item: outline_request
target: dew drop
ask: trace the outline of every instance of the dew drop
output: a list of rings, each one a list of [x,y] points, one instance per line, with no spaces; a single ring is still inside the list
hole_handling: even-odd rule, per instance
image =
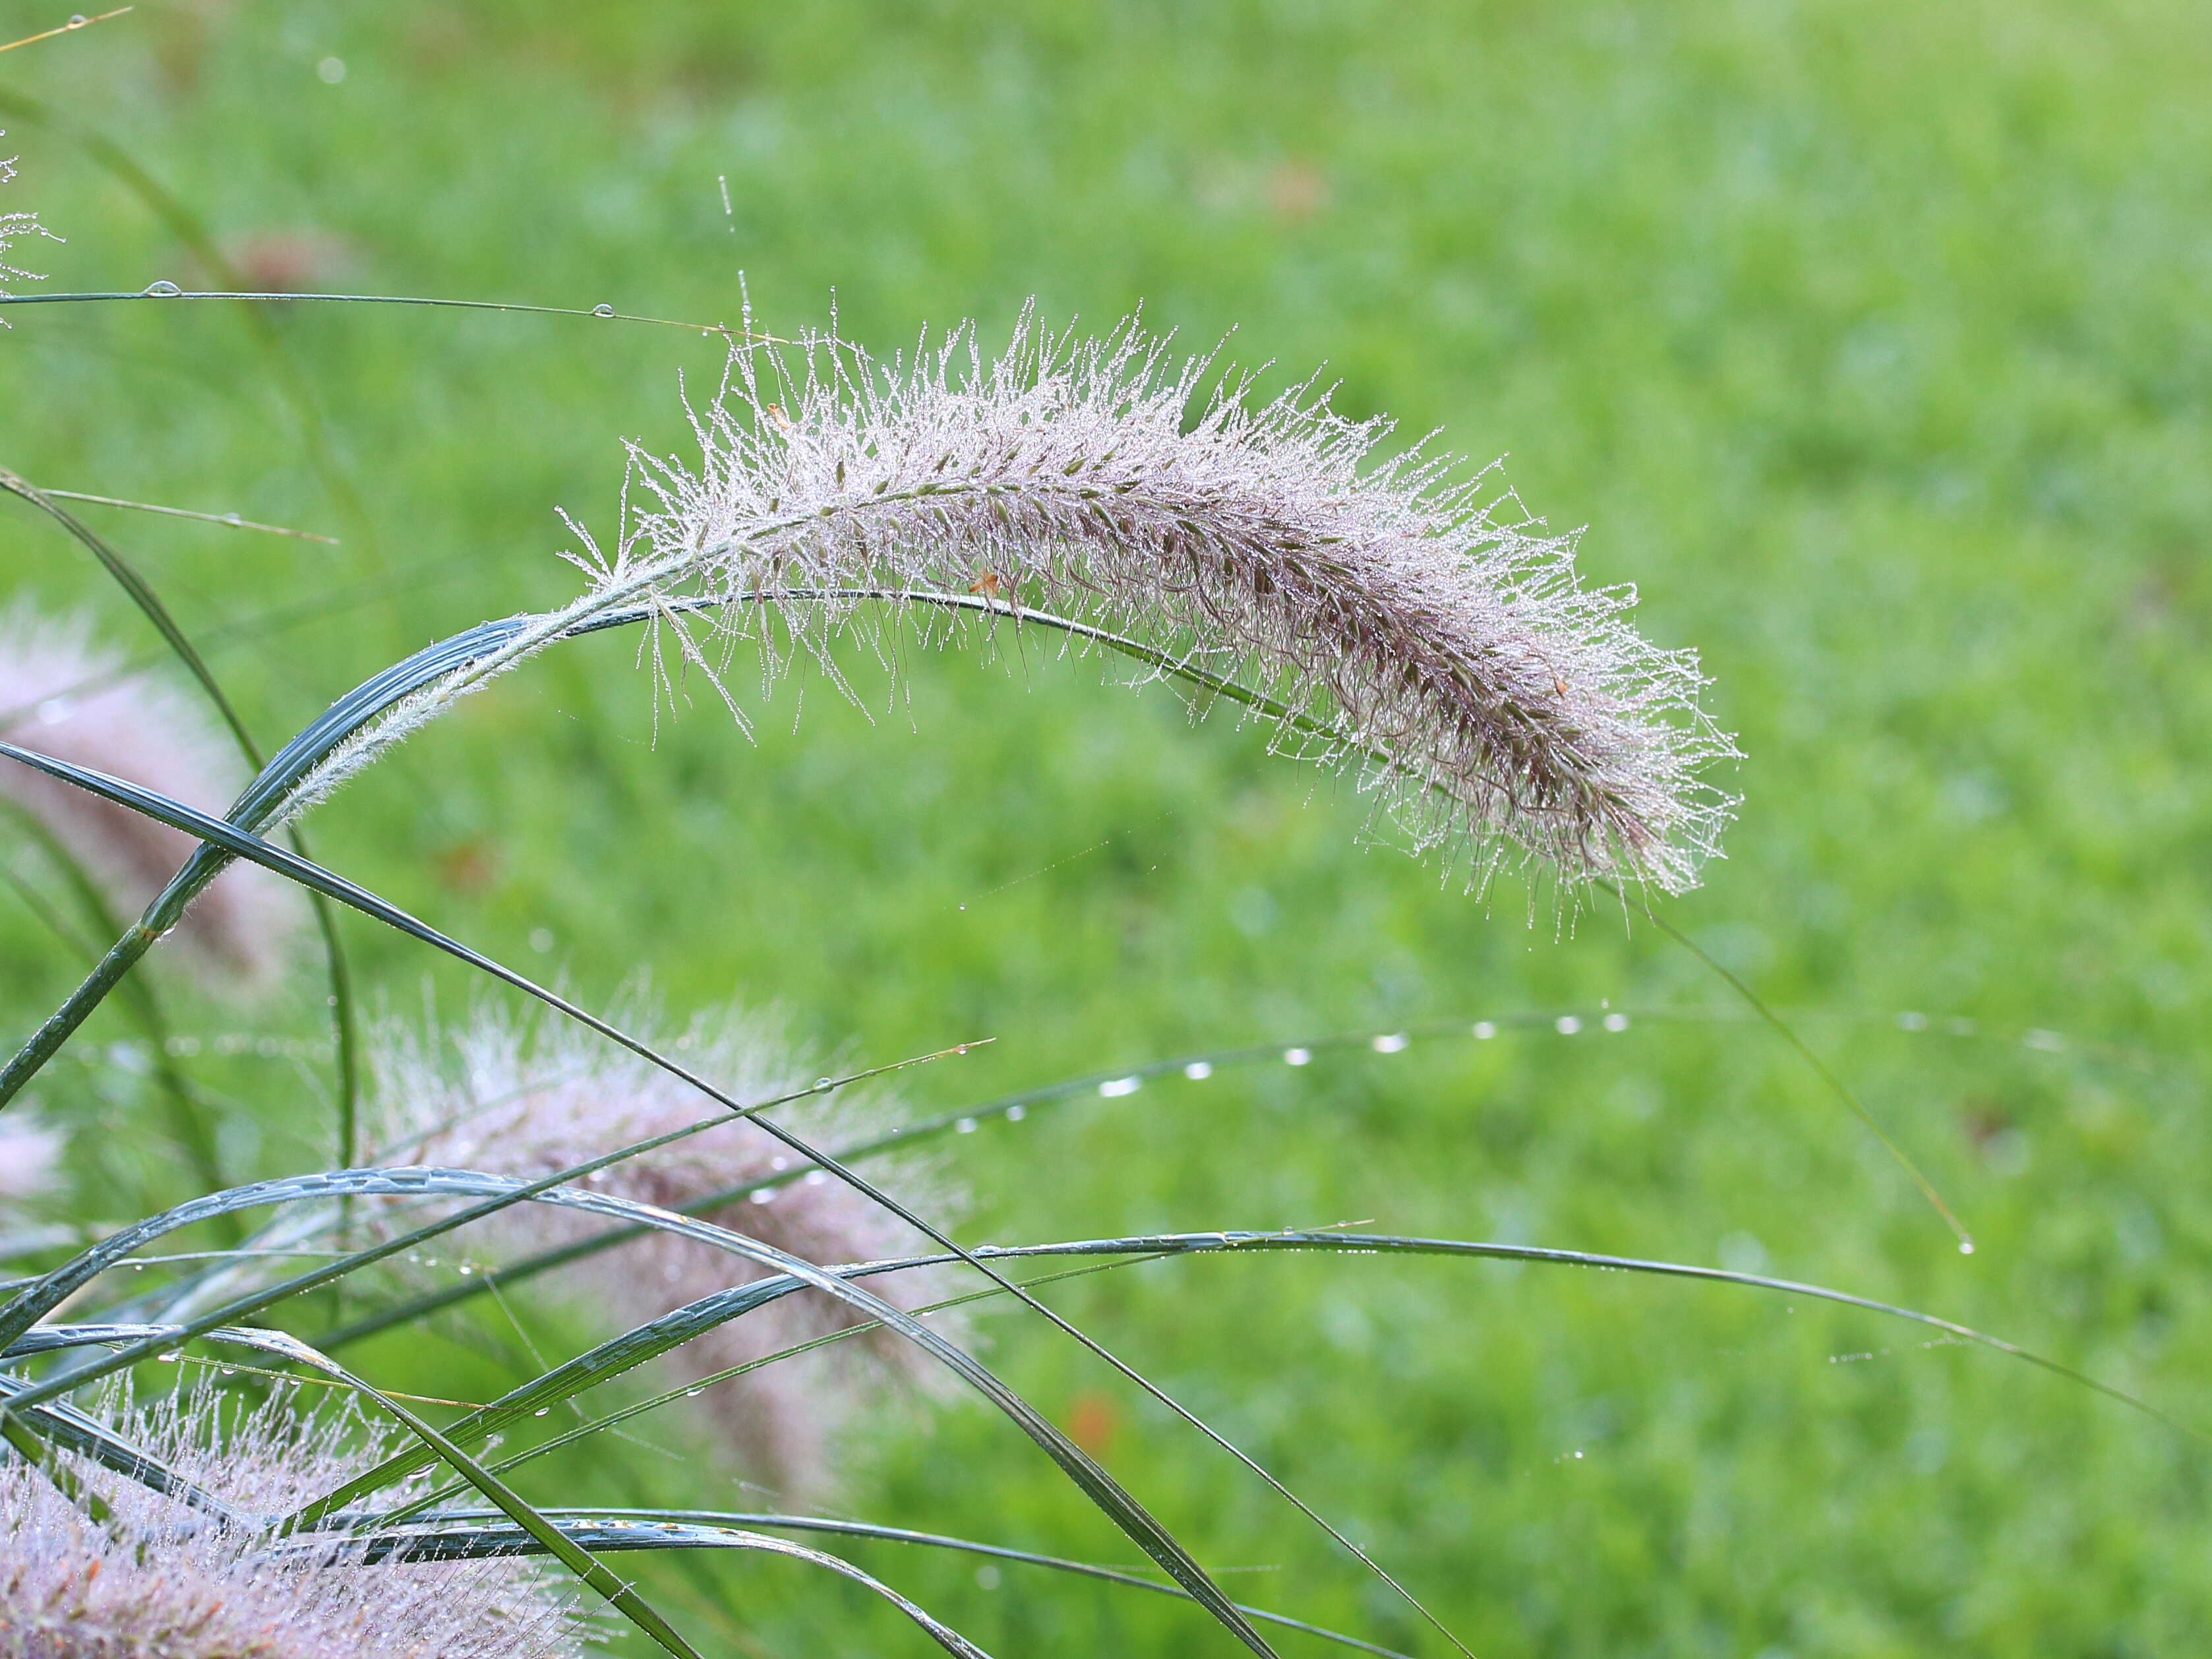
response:
[[[1007,1121],[1017,1122],[1023,1121],[1026,1115],[1025,1106],[1017,1103],[1007,1108],[1005,1115]]]
[[[825,1090],[833,1086],[834,1079],[826,1076],[817,1078],[814,1083],[813,1087],[817,1090]]]
[[[1370,1040],[1370,1047],[1378,1054],[1395,1054],[1402,1051],[1409,1045],[1410,1036],[1406,1032],[1377,1035]]]
[[[1493,1023],[1487,1021],[1479,1021],[1472,1027],[1472,1034],[1477,1040],[1489,1040],[1497,1035],[1497,1027]]]
[[[978,1126],[975,1119],[972,1117],[963,1117],[957,1121],[955,1127],[956,1133],[965,1134],[975,1133]]]
[[[1212,1075],[1213,1068],[1211,1063],[1201,1060],[1187,1063],[1182,1069],[1184,1077],[1192,1080],[1204,1080]]]
[[[161,279],[149,283],[143,292],[144,297],[173,297],[180,295],[182,291],[175,283],[165,279]]]
[[[67,21],[64,27],[73,30],[81,28],[88,25],[89,19],[83,14],[74,14]]]
[[[1562,1035],[1574,1035],[1582,1030],[1582,1022],[1578,1017],[1572,1015],[1561,1015],[1554,1023],[1556,1030]]]
[[[1960,1254],[1970,1255],[1974,1255],[1976,1247],[1972,1238],[1961,1238],[1959,1244]]]
[[[1310,1049],[1301,1047],[1293,1047],[1284,1051],[1283,1058],[1285,1063],[1292,1066],[1302,1066],[1310,1063],[1313,1056]]]
[[[755,1189],[750,1194],[750,1201],[757,1205],[766,1205],[772,1202],[775,1195],[773,1189],[763,1188]]]
[[[696,1397],[703,1393],[703,1388],[693,1388],[684,1391],[684,1397],[689,1398]]]
[[[550,1407],[542,1407],[536,1409],[532,1413],[534,1417],[542,1418],[550,1413]]]
[[[611,304],[603,302],[593,307],[591,314],[596,318],[611,319],[617,315],[616,309]]]
[[[1118,1079],[1109,1079],[1098,1085],[1098,1092],[1102,1097],[1115,1098],[1133,1094],[1141,1085],[1141,1079],[1134,1076],[1127,1076]]]
[[[240,526],[243,524],[242,516],[234,510],[222,515],[222,521],[227,525]]]
[[[1617,1033],[1627,1030],[1630,1024],[1630,1018],[1626,1013],[1610,1012],[1606,1015],[1602,1023],[1607,1031]]]

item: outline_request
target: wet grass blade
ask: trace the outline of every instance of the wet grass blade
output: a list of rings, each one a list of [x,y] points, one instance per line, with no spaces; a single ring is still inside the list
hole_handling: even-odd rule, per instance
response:
[[[959,1659],[990,1659],[982,1649],[893,1589],[842,1558],[754,1531],[744,1523],[752,1517],[670,1511],[552,1510],[539,1511],[561,1535],[598,1552],[737,1549],[775,1553],[825,1568],[863,1586],[892,1605]],[[347,1534],[347,1558],[368,1563],[449,1561],[510,1558],[548,1553],[536,1537],[519,1528],[485,1524],[489,1516],[402,1531]],[[328,1552],[310,1536],[284,1553],[310,1557]],[[977,1547],[984,1553],[1020,1559],[1021,1553]],[[1176,1593],[1166,1587],[1130,1578],[1143,1588]],[[877,1534],[855,1528],[853,1535],[891,1535],[890,1528]],[[1127,1577],[1104,1570],[1092,1570],[1097,1577]],[[935,1541],[925,1534],[912,1534],[917,1541]],[[1278,1620],[1301,1628],[1295,1620]]]

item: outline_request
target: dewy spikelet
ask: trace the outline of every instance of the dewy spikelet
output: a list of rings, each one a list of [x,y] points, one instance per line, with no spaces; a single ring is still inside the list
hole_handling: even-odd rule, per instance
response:
[[[714,1115],[722,1109],[645,1060],[566,1025],[526,1029],[491,1013],[426,1038],[387,1022],[369,1046],[387,1147],[382,1160],[534,1179]],[[917,1349],[880,1330],[716,1384],[701,1401],[744,1466],[793,1498],[820,1492],[829,1483],[831,1446],[844,1420],[884,1382],[933,1381]],[[708,1215],[708,1219],[819,1266],[834,1266],[933,1252],[932,1243],[841,1182],[815,1170]],[[793,1167],[787,1148],[756,1126],[733,1121],[605,1169],[588,1179],[592,1188],[674,1210]],[[628,1327],[769,1271],[707,1246],[652,1232],[573,1269],[598,1304]],[[816,1080],[771,1018],[723,1009],[698,1018],[670,1041],[655,1041],[739,1101],[761,1102],[797,1093]],[[669,1357],[692,1380],[854,1325],[860,1316],[846,1304],[811,1289],[784,1297],[690,1340]],[[890,1100],[862,1086],[773,1109],[768,1115],[825,1150],[883,1131],[898,1120]],[[605,1229],[605,1221],[526,1203],[506,1209],[471,1237],[497,1238],[503,1254],[544,1249]],[[941,1223],[958,1206],[934,1173],[912,1159],[870,1164],[872,1177]],[[944,1274],[930,1269],[871,1277],[868,1289],[909,1310],[945,1294]]]
[[[1510,848],[1547,860],[1570,884],[1613,878],[1678,892],[1692,885],[1735,803],[1701,774],[1736,750],[1698,706],[1704,683],[1692,653],[1656,649],[1628,625],[1633,591],[1583,586],[1569,537],[1551,536],[1449,461],[1409,454],[1370,465],[1392,426],[1338,417],[1310,384],[1255,406],[1248,381],[1215,384],[1210,359],[1170,368],[1164,346],[1129,322],[1101,341],[1042,333],[1026,312],[1005,355],[984,362],[971,326],[884,364],[834,337],[810,339],[792,354],[746,336],[714,404],[692,417],[702,453],[697,469],[632,448],[635,475],[658,506],[624,525],[611,556],[582,538],[591,589],[562,611],[524,617],[500,647],[415,692],[331,756],[294,793],[285,811],[302,810],[453,702],[574,630],[613,612],[641,607],[708,678],[727,663],[684,631],[682,612],[719,605],[726,635],[757,635],[769,676],[789,661],[763,611],[816,657],[879,600],[989,612],[994,625],[1037,626],[1039,608],[1134,642],[1158,669],[1231,682],[1269,702],[1279,747],[1358,768],[1416,843],[1469,852],[1480,878]]]
[[[21,602],[0,617],[0,738],[143,785],[207,811],[223,812],[244,778],[240,759],[198,702],[165,676],[123,672],[120,655],[95,645],[85,618],[54,619]],[[118,912],[133,918],[198,845],[184,833],[30,769],[11,763],[0,768],[0,793],[40,823],[98,882]],[[298,922],[299,907],[279,878],[243,865],[224,872],[187,912],[176,936],[220,971],[218,981],[253,988],[271,980]]]
[[[1692,654],[1655,649],[1626,623],[1632,591],[1585,589],[1574,571],[1572,541],[1507,519],[1446,464],[1408,457],[1367,465],[1391,425],[1339,418],[1310,386],[1253,407],[1242,384],[1204,392],[1207,361],[1168,368],[1162,347],[1129,324],[1100,342],[1040,334],[1026,315],[1003,356],[982,362],[970,329],[886,368],[832,342],[815,342],[799,361],[741,352],[722,398],[698,422],[702,466],[647,465],[662,506],[637,528],[661,562],[690,555],[711,591],[792,594],[794,590],[866,586],[1002,597],[1103,625],[1197,666],[1241,678],[1287,706],[1281,744],[1364,766],[1419,843],[1516,844],[1552,861],[1569,880],[1603,876],[1687,888],[1733,804],[1698,778],[1704,763],[1735,752],[1698,708],[1701,679]]]
[[[568,1595],[528,1563],[509,1560],[439,1565],[367,1565],[340,1540],[330,1552],[278,1551],[245,1527],[230,1527],[108,1472],[74,1465],[112,1510],[105,1528],[70,1503],[43,1471],[13,1455],[0,1469],[0,1659],[581,1659],[584,1629]],[[248,1516],[281,1516],[362,1472],[398,1445],[343,1409],[300,1413],[284,1389],[247,1413],[210,1388],[190,1388],[155,1408],[103,1412],[118,1431],[180,1474]]]

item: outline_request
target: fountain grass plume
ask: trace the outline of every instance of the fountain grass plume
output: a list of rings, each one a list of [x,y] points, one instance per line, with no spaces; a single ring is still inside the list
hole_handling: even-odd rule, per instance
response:
[[[884,362],[830,335],[787,349],[747,335],[711,404],[690,412],[701,453],[696,466],[633,449],[623,526],[610,553],[578,528],[590,591],[563,610],[524,619],[501,647],[415,692],[333,753],[291,798],[296,811],[464,694],[599,615],[641,606],[664,617],[684,663],[720,683],[738,638],[756,639],[768,678],[878,612],[875,600],[957,600],[1019,629],[1041,611],[1140,643],[1161,669],[1234,683],[1273,712],[1276,747],[1356,769],[1417,846],[1471,853],[1479,877],[1514,849],[1547,860],[1571,884],[1612,878],[1677,891],[1691,887],[1735,803],[1702,775],[1737,751],[1698,706],[1705,683],[1692,653],[1654,647],[1628,624],[1633,591],[1582,585],[1571,536],[1554,536],[1454,461],[1412,451],[1378,459],[1391,423],[1340,418],[1312,382],[1264,403],[1202,356],[1176,366],[1133,319],[1100,340],[1045,331],[1025,310],[1006,352],[987,362],[971,325]],[[720,641],[688,633],[679,612],[720,602]]]
[[[120,655],[95,643],[87,617],[52,617],[21,601],[0,616],[0,735],[76,763],[131,780],[208,811],[221,811],[242,781],[236,753],[197,700],[161,672],[123,674]],[[134,915],[161,888],[198,844],[184,833],[23,767],[0,770],[0,792],[38,820],[98,882],[116,909]],[[176,936],[216,972],[201,975],[208,982],[251,989],[275,980],[297,928],[301,906],[283,882],[254,867],[233,867],[218,878],[185,913]]]
[[[374,1031],[368,1051],[388,1162],[439,1165],[532,1179],[697,1121],[713,1109],[692,1090],[645,1061],[567,1026],[522,1024],[489,1010],[459,1026],[421,1031],[387,1019]],[[839,1431],[890,1384],[932,1385],[937,1375],[910,1346],[879,1331],[714,1384],[701,1401],[716,1431],[749,1470],[799,1498],[827,1489]],[[720,1208],[711,1218],[784,1251],[823,1266],[894,1258],[928,1248],[928,1242],[846,1184],[817,1170]],[[792,1169],[788,1150],[755,1124],[735,1121],[605,1169],[588,1179],[596,1190],[678,1210]],[[581,1263],[571,1279],[630,1325],[768,1272],[700,1245],[656,1232]],[[673,1051],[738,1100],[772,1099],[805,1089],[817,1075],[787,1042],[775,1017],[726,1008],[701,1014],[659,1048]],[[688,1379],[701,1378],[849,1327],[858,1317],[846,1304],[807,1289],[714,1328],[675,1351],[670,1360]],[[865,1085],[776,1109],[777,1120],[818,1141],[878,1133],[901,1114],[887,1092]],[[521,1254],[552,1248],[599,1230],[590,1218],[543,1206],[524,1206],[497,1215],[483,1232]],[[908,1157],[878,1177],[939,1218],[958,1209],[957,1197],[933,1164]],[[871,1287],[909,1310],[947,1294],[942,1273],[902,1273]]]
[[[492,1560],[460,1565],[368,1565],[341,1538],[316,1557],[271,1553],[265,1540],[88,1465],[72,1471],[108,1505],[103,1525],[72,1503],[46,1472],[17,1456],[0,1467],[0,1659],[580,1659],[586,1628],[563,1588],[526,1561]],[[102,1413],[124,1434],[183,1476],[249,1514],[281,1515],[375,1463],[393,1443],[348,1407],[301,1412],[286,1388],[252,1407],[207,1385],[191,1385],[150,1407],[134,1409],[118,1394]]]

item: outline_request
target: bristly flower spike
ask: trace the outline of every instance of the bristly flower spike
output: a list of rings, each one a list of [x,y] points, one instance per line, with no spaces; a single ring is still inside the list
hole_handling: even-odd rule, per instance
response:
[[[421,1035],[388,1021],[374,1032],[368,1053],[390,1163],[442,1166],[532,1179],[695,1123],[713,1111],[693,1090],[644,1061],[567,1025],[531,1028],[486,1011],[461,1026]],[[711,1219],[823,1267],[879,1261],[928,1250],[930,1243],[849,1187],[818,1171],[795,1172],[785,1146],[753,1124],[733,1121],[605,1169],[589,1178],[595,1189],[674,1210],[779,1176],[796,1177],[722,1206]],[[873,1332],[714,1384],[700,1401],[744,1467],[793,1498],[819,1494],[830,1485],[836,1442],[858,1407],[893,1385],[934,1382],[909,1345]],[[583,1262],[574,1280],[632,1325],[767,1272],[704,1246],[653,1233]],[[801,1093],[817,1079],[770,1018],[726,1008],[702,1014],[657,1048],[674,1052],[738,1100],[763,1101]],[[856,1318],[847,1304],[811,1290],[787,1296],[692,1339],[669,1358],[692,1382],[850,1327]],[[820,1145],[874,1136],[899,1121],[894,1102],[877,1087],[861,1086],[777,1108],[769,1115]],[[504,1250],[542,1251],[591,1234],[603,1224],[551,1206],[523,1204],[501,1212],[484,1230]],[[891,1161],[877,1178],[940,1218],[962,1207],[933,1167],[912,1158]],[[869,1289],[902,1308],[914,1309],[948,1293],[945,1274],[912,1270],[870,1279]],[[650,1027],[649,1014],[624,1020],[632,1030]]]
[[[95,643],[86,617],[52,618],[20,601],[0,617],[0,736],[68,761],[145,785],[203,809],[221,812],[242,781],[237,757],[198,702],[160,673],[125,673],[120,655]],[[0,793],[37,819],[100,884],[115,908],[131,915],[173,874],[198,843],[180,832],[24,767],[0,768]],[[177,935],[215,972],[202,978],[237,988],[257,989],[273,981],[300,921],[300,905],[282,883],[256,867],[226,870],[186,913]]]
[[[228,1526],[134,1482],[86,1468],[75,1471],[108,1506],[104,1525],[73,1504],[43,1469],[15,1456],[0,1467],[0,1659],[579,1659],[586,1628],[562,1589],[526,1561],[498,1560],[436,1565],[369,1563],[340,1535],[325,1553],[277,1552],[247,1528]],[[301,1413],[285,1389],[248,1412],[210,1386],[191,1386],[151,1408],[104,1412],[124,1434],[187,1480],[249,1515],[282,1515],[369,1468],[394,1445],[346,1408]]]
[[[1359,769],[1416,844],[1469,851],[1481,875],[1512,848],[1548,861],[1570,884],[1610,878],[1678,892],[1692,885],[1735,803],[1701,775],[1737,751],[1698,705],[1705,684],[1692,653],[1655,648],[1627,623],[1633,591],[1581,585],[1571,536],[1553,536],[1447,458],[1376,459],[1391,424],[1339,417],[1311,382],[1262,404],[1205,357],[1176,366],[1133,319],[1101,340],[1042,331],[1026,311],[1005,354],[987,362],[971,325],[884,363],[834,337],[738,347],[714,403],[692,416],[702,454],[696,468],[632,449],[635,474],[659,498],[604,554],[586,539],[578,556],[592,589],[564,610],[533,619],[502,649],[413,696],[332,758],[297,798],[304,805],[462,694],[598,615],[639,605],[662,614],[687,664],[713,677],[729,659],[684,632],[678,611],[721,601],[726,634],[757,633],[769,675],[789,660],[763,611],[826,665],[828,644],[878,599],[946,601],[1020,625],[1041,606],[1141,644],[1160,667],[1240,684],[1273,708],[1278,746]]]

